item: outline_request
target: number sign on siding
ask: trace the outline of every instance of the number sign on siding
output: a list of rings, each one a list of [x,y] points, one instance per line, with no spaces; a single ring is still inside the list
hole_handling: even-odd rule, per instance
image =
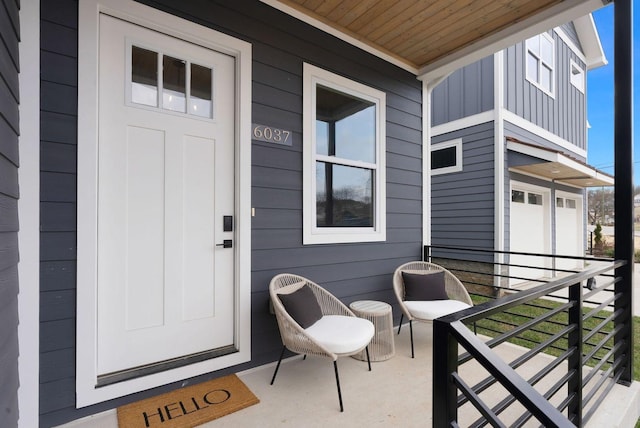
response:
[[[283,145],[292,146],[292,133],[291,131],[258,124],[252,124],[252,139],[265,142],[279,144]]]

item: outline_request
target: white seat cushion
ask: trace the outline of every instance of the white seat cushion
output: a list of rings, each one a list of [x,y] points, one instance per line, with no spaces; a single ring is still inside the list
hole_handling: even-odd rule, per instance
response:
[[[420,319],[431,320],[471,307],[467,304],[457,300],[451,300],[414,301],[405,301],[404,303],[414,317]]]
[[[374,327],[373,323],[365,319],[355,317],[336,315],[326,315],[305,330],[314,340],[321,344],[333,353],[340,354],[350,353],[358,351],[368,345],[374,334]]]

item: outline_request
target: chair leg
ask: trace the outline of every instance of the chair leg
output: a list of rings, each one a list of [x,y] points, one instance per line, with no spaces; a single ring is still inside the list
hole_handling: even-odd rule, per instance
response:
[[[402,313],[401,312],[401,316],[398,329],[398,333],[397,333],[399,336],[401,329],[402,323],[404,314]]]
[[[412,324],[412,320],[409,320],[410,329],[411,345],[412,358],[414,358],[414,344],[413,335]]]
[[[371,371],[370,355],[369,354],[368,345],[365,349],[366,351],[368,366],[368,370]]]
[[[276,366],[270,385],[273,385],[275,379],[279,368],[280,364],[285,352],[286,348],[287,347],[283,346],[280,356],[280,357]]]
[[[337,363],[338,362],[334,360],[333,362],[337,386],[339,401],[340,407],[340,411],[343,412],[343,404],[342,400],[340,384],[338,370]]]

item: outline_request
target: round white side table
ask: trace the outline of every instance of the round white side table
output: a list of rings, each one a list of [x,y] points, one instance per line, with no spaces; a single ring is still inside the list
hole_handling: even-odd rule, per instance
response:
[[[369,345],[369,355],[371,361],[383,361],[395,356],[395,349],[393,329],[392,308],[390,305],[384,302],[369,300],[353,301],[349,306],[356,316],[369,320],[374,324],[375,329],[375,333],[373,338]],[[366,361],[366,353],[363,349],[361,353],[353,355],[354,358],[361,360]]]

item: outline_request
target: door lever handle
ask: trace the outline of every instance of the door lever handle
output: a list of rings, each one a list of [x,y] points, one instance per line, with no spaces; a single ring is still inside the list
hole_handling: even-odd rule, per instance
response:
[[[224,242],[220,244],[216,244],[217,247],[230,248],[232,248],[232,240],[230,239],[226,239],[222,241]]]

